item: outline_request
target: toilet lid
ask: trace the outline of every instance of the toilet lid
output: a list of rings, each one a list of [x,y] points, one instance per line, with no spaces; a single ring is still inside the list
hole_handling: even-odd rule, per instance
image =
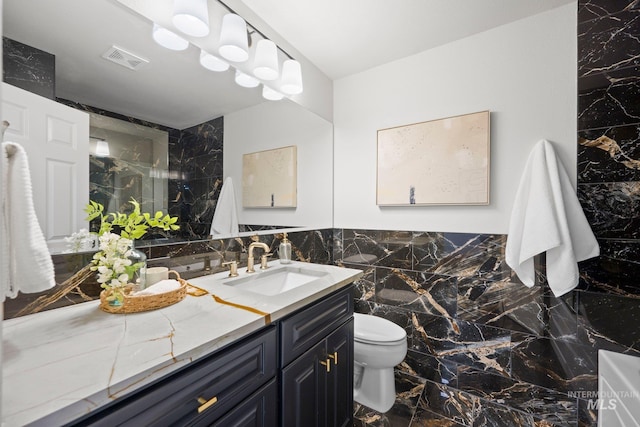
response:
[[[383,343],[394,343],[406,339],[406,332],[403,328],[392,322],[383,318],[370,315],[366,315],[358,313],[354,313],[354,335],[356,340],[362,342]]]

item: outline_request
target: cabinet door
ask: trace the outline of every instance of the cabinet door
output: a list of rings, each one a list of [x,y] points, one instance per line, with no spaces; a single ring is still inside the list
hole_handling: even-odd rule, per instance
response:
[[[282,371],[282,389],[281,410],[283,426],[310,427],[324,427],[326,423],[325,401],[326,389],[326,367],[319,362],[325,362],[326,352],[324,340],[299,357]]]
[[[331,366],[331,370],[327,375],[326,401],[327,407],[327,426],[338,427],[351,426],[353,422],[353,350],[354,343],[353,332],[353,318],[336,330],[327,337],[326,342],[327,357]]]
[[[93,414],[73,424],[75,426],[151,426],[161,427],[187,424],[205,417],[211,420],[218,418],[232,409],[265,383],[275,376],[277,359],[276,329],[270,326],[264,331],[244,341],[196,362],[182,370],[163,379],[153,385],[119,401],[113,406]]]
[[[199,421],[195,426],[232,427],[272,427],[277,425],[278,419],[278,409],[277,405],[278,397],[277,381],[273,379],[251,396],[237,406],[223,417],[211,424],[211,417],[206,417]]]
[[[280,322],[280,333],[281,339],[280,343],[281,365],[283,367],[325,338],[332,331],[352,317],[353,307],[352,287],[349,286],[312,305],[305,308]]]

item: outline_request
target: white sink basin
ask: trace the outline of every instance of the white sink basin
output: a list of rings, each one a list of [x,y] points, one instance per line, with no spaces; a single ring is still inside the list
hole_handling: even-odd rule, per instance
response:
[[[310,283],[326,275],[326,272],[295,266],[285,266],[261,271],[257,270],[249,275],[230,279],[221,282],[225,285],[263,295],[268,296],[274,296],[297,288]]]

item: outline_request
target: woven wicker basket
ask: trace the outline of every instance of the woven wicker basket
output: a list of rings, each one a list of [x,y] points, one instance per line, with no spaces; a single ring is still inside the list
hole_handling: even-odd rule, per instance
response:
[[[173,273],[181,286],[175,290],[155,295],[142,295],[138,296],[125,294],[123,304],[118,306],[110,305],[106,298],[110,295],[109,291],[103,290],[100,294],[100,309],[109,313],[133,313],[153,310],[165,307],[179,302],[185,298],[187,289],[187,282],[181,278],[178,272],[170,269],[169,273]]]

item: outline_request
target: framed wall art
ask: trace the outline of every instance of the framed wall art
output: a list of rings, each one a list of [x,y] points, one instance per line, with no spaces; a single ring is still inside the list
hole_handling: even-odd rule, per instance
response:
[[[243,207],[252,208],[286,208],[297,207],[297,146],[288,146],[280,148],[245,154],[243,155],[242,178],[242,193]]]
[[[490,111],[474,113],[380,130],[377,133],[377,205],[384,206],[452,205],[489,205],[490,151]]]

